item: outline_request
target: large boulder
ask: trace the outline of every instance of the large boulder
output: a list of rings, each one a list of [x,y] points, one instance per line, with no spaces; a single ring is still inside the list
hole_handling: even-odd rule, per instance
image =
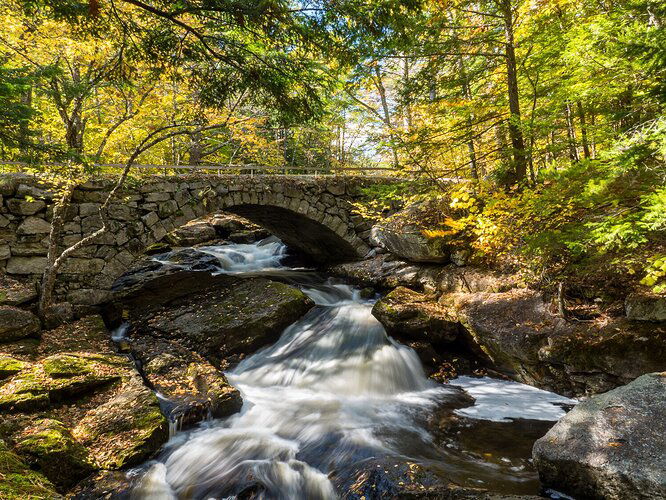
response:
[[[210,415],[217,418],[228,416],[240,410],[242,403],[239,391],[231,386],[224,375],[199,355],[173,342],[146,336],[133,338],[131,344],[132,353],[141,363],[144,376],[152,387],[164,398],[169,401],[170,419],[178,422],[180,427],[187,427],[206,418]]]
[[[458,337],[459,324],[451,319],[432,297],[414,291],[404,287],[398,287],[377,302],[372,309],[373,315],[382,323],[388,334],[400,339],[423,341],[429,342],[433,345],[442,345],[453,341]]]
[[[261,278],[237,280],[233,286],[222,286],[182,296],[161,304],[148,307],[130,309],[131,336],[151,335],[174,341],[209,358],[219,365],[223,359],[231,355],[242,355],[250,353],[277,340],[282,330],[305,314],[313,305],[313,301],[295,287]]]
[[[0,440],[0,498],[7,500],[42,499],[56,500],[64,498],[57,493],[52,483],[41,473],[33,470],[16,454],[12,452],[4,441]]]
[[[535,442],[533,452],[534,461],[544,485],[579,498],[619,500],[666,498],[666,399],[666,372],[643,375],[627,385],[593,397],[579,404],[564,417],[543,437]]]
[[[40,419],[23,429],[17,439],[16,450],[25,457],[28,463],[35,466],[40,470],[56,485],[63,488],[68,488],[91,473],[94,469],[89,459],[87,450],[73,438],[70,431],[59,421],[51,419]]]
[[[587,322],[567,321],[551,312],[551,307],[538,292],[525,289],[518,289],[500,293],[457,293],[444,295],[438,300],[452,320],[458,320],[469,334],[473,345],[481,348],[495,367],[506,372],[522,382],[562,394],[573,395],[600,393],[626,383],[645,373],[666,370],[666,326],[644,322],[634,322],[621,318]]]
[[[35,315],[28,311],[9,306],[0,306],[0,342],[10,342],[37,334],[41,328],[39,320]]]
[[[194,221],[176,229],[167,235],[166,239],[171,245],[178,246],[190,246],[210,242],[217,238],[217,233],[215,228],[209,221]]]
[[[97,466],[104,469],[116,469],[141,463],[155,453],[168,438],[168,423],[161,411],[158,400],[154,393],[144,386],[138,375],[126,380],[116,395],[93,410],[89,411],[72,431],[73,436],[88,449]]]
[[[426,235],[426,230],[439,228],[442,222],[439,218],[443,215],[438,208],[426,203],[419,203],[409,206],[372,227],[371,236],[374,243],[392,253],[409,261],[416,262],[427,262],[444,263],[450,261],[453,253],[461,255],[462,248],[456,248],[451,240],[444,237],[430,237]]]
[[[625,301],[625,308],[627,317],[632,320],[660,322],[666,322],[666,294],[636,293],[628,296]]]

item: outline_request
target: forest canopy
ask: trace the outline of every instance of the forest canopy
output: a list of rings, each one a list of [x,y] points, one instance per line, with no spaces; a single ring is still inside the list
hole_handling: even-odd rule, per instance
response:
[[[257,164],[278,168],[386,167],[403,182],[369,194],[366,210],[379,213],[398,202],[436,200],[440,215],[427,231],[432,238],[458,238],[469,243],[475,259],[529,269],[532,278],[547,282],[591,277],[622,287],[627,282],[665,292],[666,156],[666,4],[651,0],[576,2],[569,0],[321,0],[305,1],[277,0],[4,0],[0,8],[0,140],[2,161],[29,163],[34,169],[48,172],[56,162],[79,166],[76,175],[90,175],[101,170],[100,164],[123,164],[146,136],[162,128],[187,130],[140,152],[139,163],[162,165],[218,165]]]

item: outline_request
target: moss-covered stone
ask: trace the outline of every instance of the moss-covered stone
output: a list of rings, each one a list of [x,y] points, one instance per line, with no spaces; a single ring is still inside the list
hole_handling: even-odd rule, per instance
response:
[[[1,380],[18,373],[28,366],[26,363],[10,356],[0,354],[0,380]]]
[[[156,396],[144,386],[139,377],[133,377],[125,382],[116,396],[87,414],[72,431],[73,436],[89,450],[97,466],[104,469],[116,469],[140,463],[150,457],[168,438],[168,424],[160,409]]]
[[[4,500],[54,500],[64,498],[57,493],[52,483],[39,472],[31,470],[25,462],[8,448],[4,441],[0,440],[0,498]]]
[[[88,374],[91,373],[93,364],[92,362],[82,357],[66,354],[59,354],[49,357],[43,361],[43,368],[45,373],[49,376],[53,378],[69,377]]]
[[[284,329],[307,312],[315,303],[298,289],[289,285],[260,278],[241,281],[229,287],[222,287],[181,297],[161,306],[131,311],[131,322],[133,326],[132,337],[145,333],[173,340],[217,362],[229,356],[250,353],[277,340]]]
[[[6,384],[0,387],[0,411],[34,411],[48,406],[49,402],[48,390],[31,371],[16,377]]]
[[[23,431],[17,439],[16,449],[21,455],[25,456],[30,464],[37,467],[55,484],[63,488],[69,488],[94,470],[89,460],[87,450],[75,440],[68,429],[60,421],[49,419],[41,419]]]

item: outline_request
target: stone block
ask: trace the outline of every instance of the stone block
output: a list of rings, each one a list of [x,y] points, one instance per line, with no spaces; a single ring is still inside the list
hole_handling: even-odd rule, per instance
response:
[[[145,201],[148,202],[157,202],[166,201],[171,199],[171,195],[167,192],[150,192],[145,195]]]
[[[31,274],[42,274],[46,266],[47,262],[47,257],[35,256],[33,257],[13,257],[8,260],[6,270],[8,274],[26,275]]]
[[[44,242],[25,242],[21,241],[15,242],[10,245],[12,255],[16,257],[19,256],[25,257],[32,256],[47,256],[47,240]]]
[[[42,210],[46,207],[46,203],[44,201],[40,200],[29,201],[24,199],[19,199],[15,198],[7,200],[7,205],[11,213],[24,216],[33,215]]]
[[[28,216],[19,226],[17,230],[17,234],[21,235],[42,234],[46,234],[50,233],[51,227],[50,223],[45,220],[41,218],[32,216]]]
[[[98,305],[110,300],[113,294],[110,290],[88,289],[80,289],[78,290],[72,291],[67,294],[67,301],[73,304],[90,305]]]
[[[10,246],[6,244],[4,245],[0,245],[0,260],[4,260],[9,259],[11,255]]]
[[[91,203],[87,202],[79,204],[79,215],[82,217],[86,217],[96,215],[98,215],[99,211],[99,207],[101,206],[101,203]]]
[[[178,203],[174,200],[169,200],[158,204],[158,213],[161,218],[166,217],[174,213],[178,210]]]
[[[96,274],[101,272],[105,265],[105,261],[103,259],[95,258],[70,258],[65,260],[61,268],[61,273],[72,274]]]
[[[146,227],[150,228],[151,227],[157,223],[160,219],[156,212],[151,212],[141,218]]]

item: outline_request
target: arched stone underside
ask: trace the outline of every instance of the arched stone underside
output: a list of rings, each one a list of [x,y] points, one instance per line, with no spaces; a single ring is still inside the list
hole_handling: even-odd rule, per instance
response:
[[[57,296],[76,304],[97,304],[108,298],[111,284],[129,268],[148,246],[159,241],[170,231],[200,217],[222,211],[238,214],[264,227],[290,245],[297,248],[319,262],[336,262],[362,258],[369,250],[370,222],[354,212],[353,202],[361,196],[361,187],[393,181],[385,178],[250,176],[220,176],[202,175],[164,177],[128,182],[121,195],[110,207],[111,230],[69,259],[62,269],[56,287]],[[0,192],[2,203],[0,215],[0,265],[8,274],[29,276],[38,280],[45,266],[51,202],[48,190],[38,188],[33,178],[20,174],[0,175]],[[114,179],[102,179],[86,183],[75,191],[63,235],[64,244],[69,246],[102,225],[97,211],[114,183]],[[32,201],[40,197],[47,202]]]
[[[227,208],[226,211],[239,215],[265,228],[278,237],[287,245],[298,249],[318,262],[336,262],[357,259],[361,257],[360,252],[365,250],[364,242],[358,240],[354,235],[338,234],[330,227],[318,220],[292,210],[270,205],[262,205],[245,204]],[[347,224],[338,226],[347,229]],[[334,218],[331,222],[336,222]]]

